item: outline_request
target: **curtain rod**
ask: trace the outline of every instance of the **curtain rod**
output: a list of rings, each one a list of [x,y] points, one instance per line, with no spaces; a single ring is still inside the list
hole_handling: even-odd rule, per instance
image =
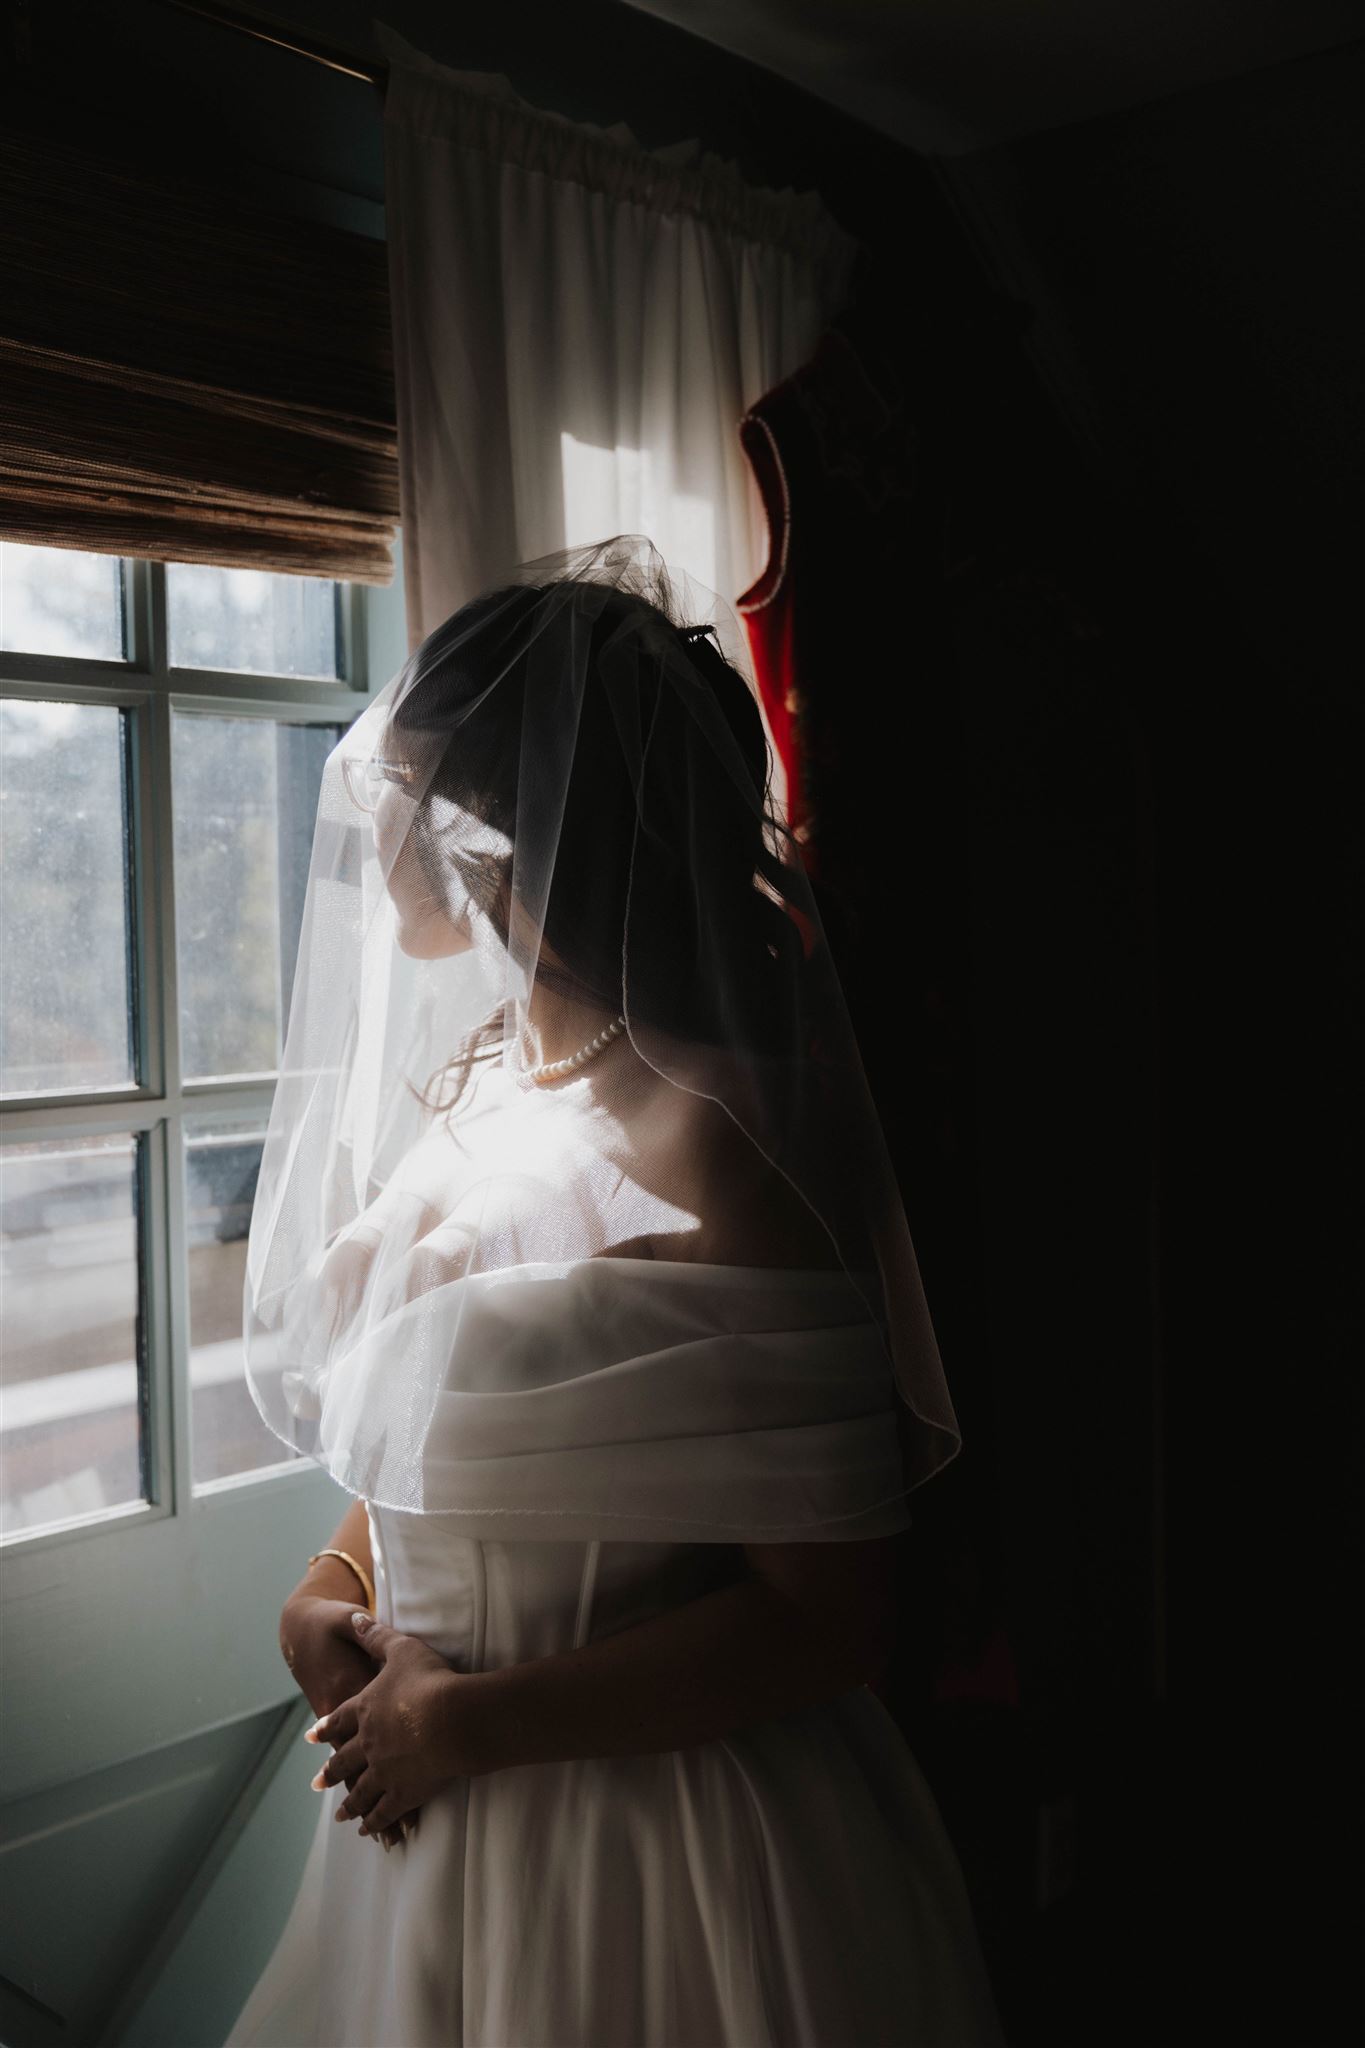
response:
[[[367,59],[292,29],[286,29],[255,14],[230,6],[213,4],[213,0],[157,0],[160,4],[291,52],[339,73],[367,82],[383,93],[388,79],[388,64],[381,59]]]

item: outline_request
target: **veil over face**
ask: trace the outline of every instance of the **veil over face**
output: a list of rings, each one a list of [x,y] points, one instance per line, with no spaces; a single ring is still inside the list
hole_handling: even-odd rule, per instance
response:
[[[729,604],[663,560],[644,536],[624,535],[527,562],[434,630],[338,742],[323,773],[286,1039],[252,1214],[244,1295],[246,1372],[270,1429],[368,1500],[412,1512],[494,1513],[509,1486],[531,1514],[608,1517],[658,1455],[657,1437],[732,1436],[722,1485],[698,1485],[682,1520],[702,1534],[746,1523],[741,1494],[770,1486],[778,1523],[815,1535],[917,1486],[956,1454],[961,1442],[894,1173],[800,853],[772,806],[769,753],[741,628]],[[592,1056],[556,1075],[533,1071],[606,1034]],[[568,1428],[593,1455],[571,1472],[558,1455]]]

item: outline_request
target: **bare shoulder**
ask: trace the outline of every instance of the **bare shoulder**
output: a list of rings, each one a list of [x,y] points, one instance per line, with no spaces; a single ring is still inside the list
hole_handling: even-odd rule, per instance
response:
[[[721,1106],[711,1103],[695,1134],[694,1153],[699,1175],[697,1247],[692,1256],[714,1262],[762,1266],[835,1269],[839,1266],[838,1250],[818,1215],[784,1172],[775,1166]]]

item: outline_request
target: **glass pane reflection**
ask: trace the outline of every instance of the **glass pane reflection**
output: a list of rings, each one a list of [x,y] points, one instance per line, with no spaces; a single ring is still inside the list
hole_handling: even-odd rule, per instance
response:
[[[203,1115],[186,1118],[187,1228],[189,1262],[193,1476],[196,1485],[296,1459],[300,1455],[274,1435],[262,1420],[245,1381],[242,1342],[242,1304],[248,1231],[265,1131],[264,1118],[226,1122]]]
[[[117,556],[63,548],[43,547],[8,540],[0,542],[0,647],[7,651],[123,661],[126,653],[122,563]]]
[[[192,1079],[276,1071],[288,1011],[323,764],[339,736],[340,727],[176,713],[173,720],[172,764],[177,928],[184,1074]]]
[[[40,1527],[142,1498],[139,1398],[142,1327],[138,1246],[138,1140],[119,1135],[43,1140],[6,1146],[0,1156],[0,1527],[7,1533]]]
[[[134,1079],[130,989],[129,853],[123,714],[118,708],[10,699],[0,705],[0,1089],[9,1094],[126,1085]]]
[[[335,680],[339,674],[336,620],[336,582],[327,579],[201,564],[167,565],[169,656],[172,666]]]

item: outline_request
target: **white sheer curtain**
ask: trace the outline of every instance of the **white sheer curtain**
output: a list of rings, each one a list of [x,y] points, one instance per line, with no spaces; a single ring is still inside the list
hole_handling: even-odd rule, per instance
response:
[[[767,562],[770,542],[760,498],[737,434],[745,408],[804,362],[844,301],[855,248],[815,194],[748,186],[735,166],[689,141],[646,152],[622,122],[605,129],[530,107],[501,74],[452,71],[432,61],[377,19],[373,26],[390,65],[385,117],[387,226],[394,330],[405,590],[411,645],[515,562],[626,531],[646,533],[663,555],[733,602]]]

